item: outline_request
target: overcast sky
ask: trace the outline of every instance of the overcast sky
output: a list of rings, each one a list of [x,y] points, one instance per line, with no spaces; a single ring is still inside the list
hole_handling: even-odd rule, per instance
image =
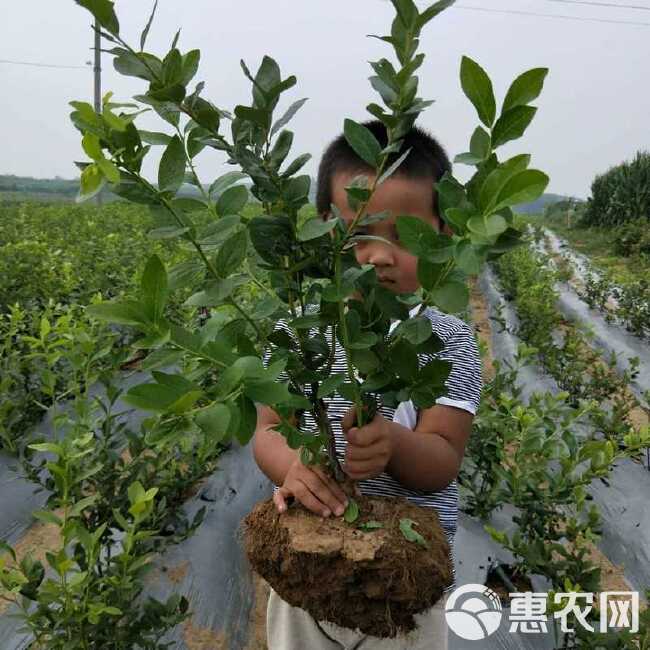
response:
[[[650,6],[650,0],[609,0],[616,8],[597,7],[546,0],[459,0],[457,8],[450,9],[427,26],[421,45],[428,58],[421,70],[420,96],[437,102],[423,114],[419,123],[436,135],[453,156],[467,149],[469,137],[479,121],[461,90],[457,75],[463,53],[477,60],[491,75],[500,102],[514,76],[531,67],[545,66],[551,69],[534,122],[523,139],[505,149],[504,154],[532,152],[533,165],[552,176],[549,191],[587,197],[594,175],[650,146],[650,11],[623,9],[625,4]],[[311,152],[315,158],[306,171],[315,174],[318,159],[325,145],[341,130],[344,117],[366,120],[365,105],[376,97],[367,80],[371,71],[367,61],[390,55],[391,47],[365,35],[388,32],[393,13],[392,4],[384,0],[162,0],[147,48],[163,55],[176,29],[182,26],[181,51],[198,48],[203,52],[198,79],[206,81],[205,95],[219,107],[232,110],[237,103],[249,103],[249,84],[238,65],[241,57],[255,70],[264,53],[278,60],[284,75],[296,74],[299,84],[286,95],[285,104],[305,96],[310,99],[290,125],[296,133],[293,153]],[[0,63],[0,173],[46,177],[76,177],[75,159],[83,159],[78,133],[68,121],[70,99],[92,101],[92,69],[52,69]],[[70,0],[0,0],[0,59],[77,66],[91,59],[92,35],[88,13]],[[150,0],[116,0],[122,35],[136,46],[151,7]],[[109,56],[104,54],[103,90],[113,90],[119,100],[144,91],[144,83],[116,75]],[[576,21],[469,10],[469,6],[609,20],[644,22],[649,26]],[[199,170],[204,183],[226,170],[220,155],[209,151],[200,157]],[[164,124],[147,117],[138,122],[144,128],[162,128]]]

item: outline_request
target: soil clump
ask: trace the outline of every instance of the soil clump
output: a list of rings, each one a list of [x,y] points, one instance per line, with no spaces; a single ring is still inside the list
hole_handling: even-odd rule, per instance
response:
[[[296,502],[283,514],[279,514],[271,498],[258,504],[244,521],[243,532],[244,547],[251,565],[286,602],[309,612],[316,621],[326,621],[370,635],[385,638],[407,633],[416,627],[414,615],[430,608],[443,596],[444,589],[452,583],[452,567],[447,539],[434,509],[418,507],[401,498],[356,496],[360,514],[355,523],[348,523],[342,518],[320,518]],[[426,545],[406,539],[400,527],[400,520],[413,520],[412,530],[421,535]],[[371,522],[379,522],[382,527],[372,528]]]

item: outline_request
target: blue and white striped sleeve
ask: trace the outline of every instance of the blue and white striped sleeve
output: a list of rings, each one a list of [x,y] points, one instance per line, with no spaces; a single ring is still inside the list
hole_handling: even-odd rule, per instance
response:
[[[460,326],[446,339],[444,349],[437,354],[436,358],[451,362],[452,366],[449,376],[445,383],[446,394],[437,399],[438,404],[455,407],[469,412],[475,416],[478,410],[483,383],[482,376],[481,361],[474,333],[471,327],[461,322]]]

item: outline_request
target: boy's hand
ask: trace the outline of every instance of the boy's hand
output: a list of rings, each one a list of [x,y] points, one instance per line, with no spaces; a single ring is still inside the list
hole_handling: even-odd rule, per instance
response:
[[[344,471],[351,479],[358,480],[372,478],[378,476],[384,472],[392,456],[393,450],[393,440],[388,421],[378,412],[372,421],[360,428],[356,427],[356,411],[353,407],[346,413],[341,422],[342,427],[348,442],[346,450]]]
[[[342,516],[347,505],[347,498],[345,494],[335,481],[327,475],[320,467],[304,465],[299,458],[290,466],[283,484],[274,495],[273,499],[279,512],[285,512],[287,508],[286,499],[294,496],[304,506],[309,510],[324,517],[328,517],[333,513],[337,516]]]

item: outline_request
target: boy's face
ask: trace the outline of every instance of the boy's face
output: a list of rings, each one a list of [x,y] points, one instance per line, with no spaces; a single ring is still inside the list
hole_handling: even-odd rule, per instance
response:
[[[375,266],[376,273],[383,286],[396,293],[412,293],[420,287],[417,278],[417,259],[400,245],[397,233],[396,217],[406,215],[420,218],[439,230],[440,221],[433,211],[433,182],[428,179],[409,179],[394,175],[377,188],[367,208],[367,214],[373,214],[388,211],[391,216],[379,222],[359,229],[358,233],[378,236],[392,243],[388,244],[374,240],[359,242],[355,247],[356,259],[360,265],[371,264]],[[353,220],[356,213],[348,206],[345,188],[358,173],[341,172],[332,178],[332,200],[349,226]],[[373,180],[373,176],[368,174],[370,184]]]

